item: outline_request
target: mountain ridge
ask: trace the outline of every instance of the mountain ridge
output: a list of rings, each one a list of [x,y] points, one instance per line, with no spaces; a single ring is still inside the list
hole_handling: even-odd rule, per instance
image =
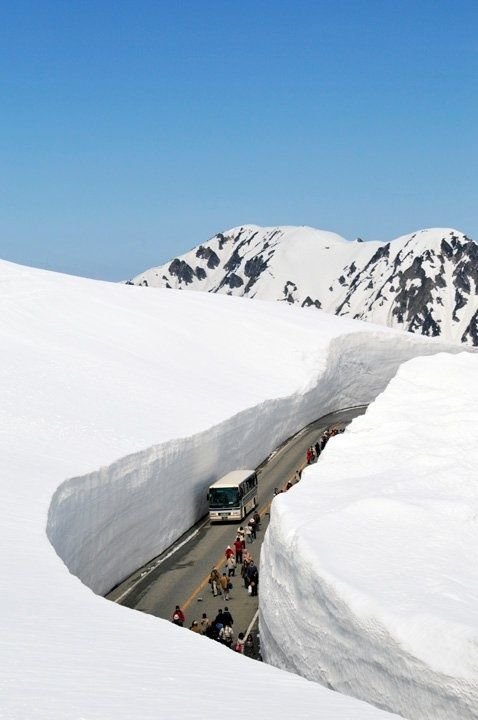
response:
[[[465,234],[452,228],[428,228],[398,237],[388,242],[355,240],[349,241],[335,233],[304,226],[275,226],[241,225],[219,233],[200,245],[162,265],[149,269],[129,280],[129,284],[222,293],[285,302],[386,325],[469,345],[478,346],[478,245]]]

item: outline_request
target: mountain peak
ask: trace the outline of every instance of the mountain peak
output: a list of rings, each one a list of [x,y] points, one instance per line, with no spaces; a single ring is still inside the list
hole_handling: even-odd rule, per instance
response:
[[[262,227],[248,223],[218,233],[203,244],[161,266],[153,268],[133,278],[130,283],[145,286],[195,290],[286,302],[392,326],[427,335],[440,336],[450,341],[478,345],[478,245],[461,232],[451,228],[425,228],[387,242],[357,240],[350,242],[336,233],[304,226],[284,226]]]

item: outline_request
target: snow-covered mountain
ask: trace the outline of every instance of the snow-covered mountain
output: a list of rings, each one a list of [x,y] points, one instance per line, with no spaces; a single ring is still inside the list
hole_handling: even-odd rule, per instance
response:
[[[386,243],[376,242],[348,241],[336,234],[307,227],[260,227],[247,224],[216,235],[205,243],[161,266],[148,270],[128,282],[135,285],[196,290],[280,301],[307,307],[319,308],[331,313],[379,323],[430,336],[439,336],[449,341],[478,345],[478,245],[464,234],[453,229],[441,228],[421,230]]]

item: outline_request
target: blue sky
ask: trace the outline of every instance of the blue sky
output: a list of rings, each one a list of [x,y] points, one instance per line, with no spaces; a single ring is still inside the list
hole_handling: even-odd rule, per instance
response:
[[[245,223],[308,225],[337,232],[346,237],[387,240],[423,227],[454,226],[478,240],[477,199],[478,3],[465,0],[253,0],[90,1],[4,0],[0,7],[0,258],[86,276],[115,280],[124,279],[183,252],[221,230]]]

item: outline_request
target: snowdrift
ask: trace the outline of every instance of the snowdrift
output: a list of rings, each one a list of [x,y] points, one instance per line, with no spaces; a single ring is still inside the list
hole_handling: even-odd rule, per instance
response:
[[[98,596],[164,548],[204,512],[204,490],[211,480],[235,466],[255,464],[298,427],[336,407],[367,402],[381,392],[401,362],[416,355],[436,353],[440,346],[421,338],[285,306],[225,297],[167,291],[145,293],[143,289],[81,279],[0,263],[1,324],[0,415],[3,588],[1,595],[2,639],[0,681],[2,688],[1,712],[8,718],[168,718],[207,717],[217,712],[219,696],[210,686],[219,679],[223,687],[234,687],[239,673],[250,700],[265,718],[290,717],[367,720],[390,717],[387,713],[270,667],[252,662],[170,623],[119,607]],[[228,708],[229,717],[244,717],[244,707]]]
[[[476,482],[478,410],[478,358],[475,354],[441,355],[430,358],[417,358],[403,365],[381,396],[340,436],[331,440],[316,465],[305,470],[301,483],[273,502],[271,521],[261,554],[261,591],[268,601],[261,603],[261,636],[267,661],[413,719],[470,720],[478,718],[478,573],[476,559],[478,548],[478,487]]]

